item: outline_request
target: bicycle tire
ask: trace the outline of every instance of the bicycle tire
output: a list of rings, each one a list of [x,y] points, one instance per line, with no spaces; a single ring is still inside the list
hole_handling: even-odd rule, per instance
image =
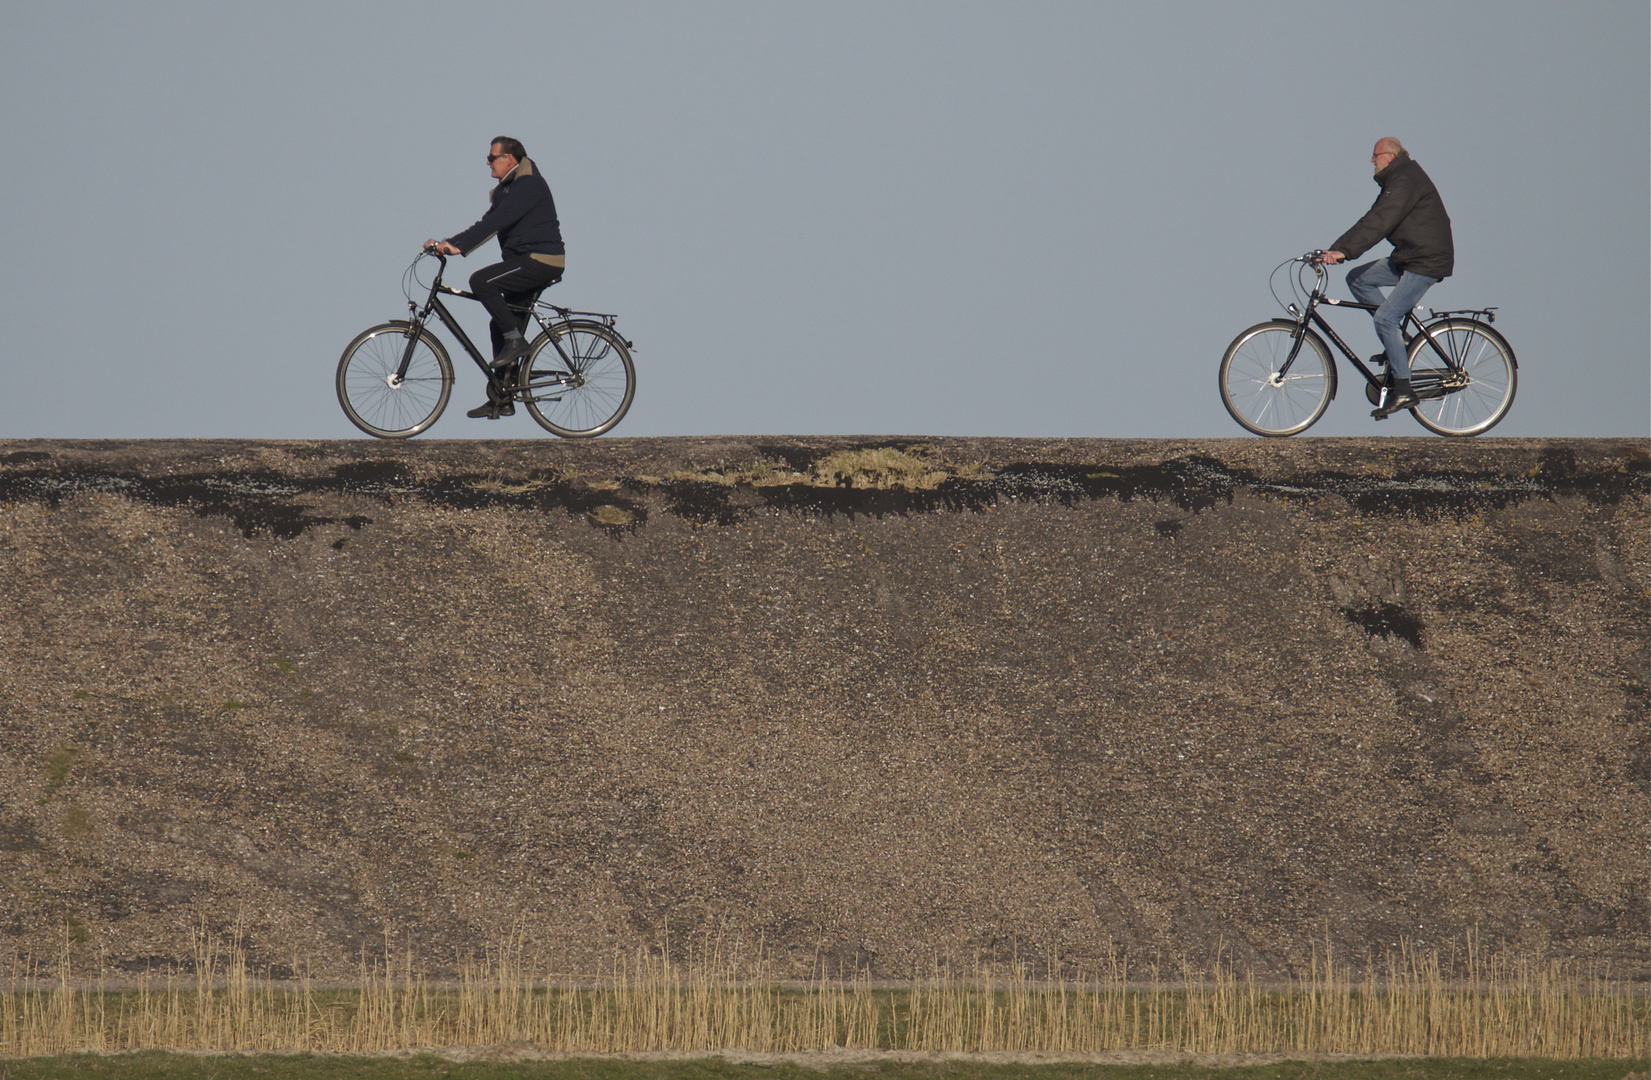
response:
[[[516,393],[536,421],[547,430],[563,438],[590,438],[606,433],[621,421],[635,397],[635,372],[626,342],[617,332],[602,323],[578,320],[554,324],[533,341],[528,361],[522,364]]]
[[[1408,352],[1413,391],[1423,400],[1409,411],[1424,428],[1449,438],[1479,435],[1497,424],[1510,410],[1517,388],[1517,362],[1511,347],[1497,331],[1474,319],[1445,318],[1426,325],[1426,334],[1414,338]],[[1429,343],[1430,338],[1457,368],[1453,371]]]
[[[427,329],[420,329],[405,379],[393,380],[408,342],[409,321],[396,320],[364,330],[346,347],[337,367],[336,390],[342,409],[353,424],[366,433],[384,439],[405,439],[427,430],[440,417],[449,400],[454,377],[451,362],[445,348]]]
[[[1279,376],[1279,369],[1290,355],[1297,331],[1296,323],[1280,319],[1254,325],[1235,338],[1224,354],[1218,375],[1223,405],[1240,425],[1258,435],[1281,438],[1306,430],[1321,417],[1336,393],[1337,373],[1327,346],[1312,329],[1303,330],[1302,346],[1287,376]]]

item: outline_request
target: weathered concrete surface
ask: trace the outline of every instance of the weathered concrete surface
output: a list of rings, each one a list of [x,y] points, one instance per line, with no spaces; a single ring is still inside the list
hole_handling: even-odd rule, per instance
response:
[[[781,972],[825,962],[898,978],[938,957],[1209,958],[1216,950],[1267,975],[1289,970],[1328,937],[1343,956],[1460,941],[1469,930],[1532,954],[1608,958],[1643,975],[1648,965],[1647,849],[1651,834],[1651,458],[1647,441],[1333,440],[1179,442],[733,438],[500,443],[0,442],[0,952],[53,953],[68,927],[79,960],[128,969],[188,957],[194,931],[241,923],[258,962],[344,975],[388,933],[439,971],[514,928],[552,971],[590,971],[615,949],[719,933],[725,943],[762,941]],[[890,473],[831,474],[832,453],[892,443],[923,464],[896,487]]]

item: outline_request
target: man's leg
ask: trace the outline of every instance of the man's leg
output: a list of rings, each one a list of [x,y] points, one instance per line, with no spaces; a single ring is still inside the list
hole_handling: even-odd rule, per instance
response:
[[[501,416],[514,415],[510,388],[516,384],[517,363],[507,363],[495,369],[497,373],[489,383],[489,401]],[[496,321],[490,319],[490,334],[493,357],[502,356],[509,340]],[[504,298],[511,309],[525,307],[538,294],[537,289],[519,293],[506,293]],[[530,316],[528,312],[511,310],[510,314],[521,341],[526,342]]]
[[[1383,290],[1398,284],[1401,274],[1392,268],[1390,262],[1385,258],[1351,268],[1346,275],[1346,283],[1355,300],[1361,303],[1373,305],[1379,310],[1387,301],[1387,295]],[[1387,349],[1387,340],[1381,336],[1380,324],[1378,320],[1377,333],[1383,347],[1383,354],[1391,368],[1393,360]],[[1400,364],[1394,371],[1406,370],[1401,348]]]
[[[1359,266],[1348,272],[1346,280],[1350,291],[1359,302],[1378,305],[1373,315],[1376,333],[1382,344],[1394,379],[1408,382],[1410,375],[1402,327],[1406,314],[1413,309],[1437,279],[1393,268],[1387,259]],[[1392,292],[1383,295],[1383,287],[1392,287]]]
[[[495,320],[490,319],[490,335],[494,357],[500,353],[505,342],[504,332]],[[525,339],[529,315],[525,312],[512,312],[513,324],[519,335]],[[532,291],[520,293],[506,293],[505,298],[507,304],[513,307],[525,305],[526,300],[534,295]]]
[[[470,277],[471,292],[486,306],[490,316],[490,335],[493,347],[493,366],[506,376],[513,361],[525,355],[527,350],[525,332],[529,319],[528,313],[513,310],[513,305],[522,306],[535,292],[562,277],[563,269],[548,266],[530,258],[518,257],[480,269]],[[499,400],[494,397],[495,385],[502,376],[494,376],[490,378],[488,400],[466,414],[471,417],[495,419],[514,414],[514,408],[509,398]]]
[[[1425,294],[1439,279],[1405,271],[1374,315],[1376,331],[1386,350],[1395,379],[1409,380],[1410,374],[1402,328],[1405,317],[1420,301]]]
[[[511,309],[511,298],[520,299],[560,278],[563,269],[549,266],[527,257],[517,257],[477,270],[470,278],[471,292],[487,307],[491,320],[491,334],[495,348],[494,366],[502,366],[526,353],[525,334],[526,316]]]

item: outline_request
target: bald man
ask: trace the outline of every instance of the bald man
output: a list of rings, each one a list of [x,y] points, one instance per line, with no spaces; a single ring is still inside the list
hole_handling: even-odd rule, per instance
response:
[[[1390,256],[1348,270],[1346,280],[1352,295],[1361,303],[1377,305],[1373,315],[1376,332],[1384,348],[1384,357],[1390,369],[1391,383],[1373,416],[1379,420],[1419,404],[1411,386],[1402,325],[1405,314],[1417,305],[1427,290],[1454,271],[1454,249],[1450,218],[1432,181],[1395,137],[1378,139],[1371,156],[1374,178],[1382,190],[1369,211],[1327,249],[1322,261],[1332,265],[1358,256],[1383,239],[1394,246]]]

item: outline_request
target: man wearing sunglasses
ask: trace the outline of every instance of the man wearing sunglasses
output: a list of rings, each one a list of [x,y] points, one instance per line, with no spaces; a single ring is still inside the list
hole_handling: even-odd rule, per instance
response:
[[[506,373],[527,354],[528,314],[511,310],[511,305],[525,306],[537,292],[564,276],[565,252],[552,192],[517,139],[499,136],[492,141],[487,159],[492,175],[498,182],[490,194],[490,208],[474,225],[444,240],[427,239],[424,248],[448,255],[466,255],[497,235],[503,260],[474,272],[469,280],[470,289],[488,310],[494,357],[491,366]],[[495,419],[515,413],[511,400],[496,401],[490,393],[489,400],[466,414],[471,417]]]
[[[1326,251],[1322,261],[1332,265],[1361,254],[1381,240],[1389,240],[1394,248],[1389,257],[1357,266],[1347,272],[1346,281],[1356,301],[1377,306],[1372,318],[1385,355],[1371,358],[1388,363],[1393,382],[1373,415],[1378,420],[1419,404],[1411,384],[1402,326],[1405,315],[1415,307],[1430,287],[1454,272],[1454,249],[1450,218],[1432,181],[1396,138],[1386,137],[1376,142],[1371,158],[1375,180],[1382,189],[1371,209]]]

